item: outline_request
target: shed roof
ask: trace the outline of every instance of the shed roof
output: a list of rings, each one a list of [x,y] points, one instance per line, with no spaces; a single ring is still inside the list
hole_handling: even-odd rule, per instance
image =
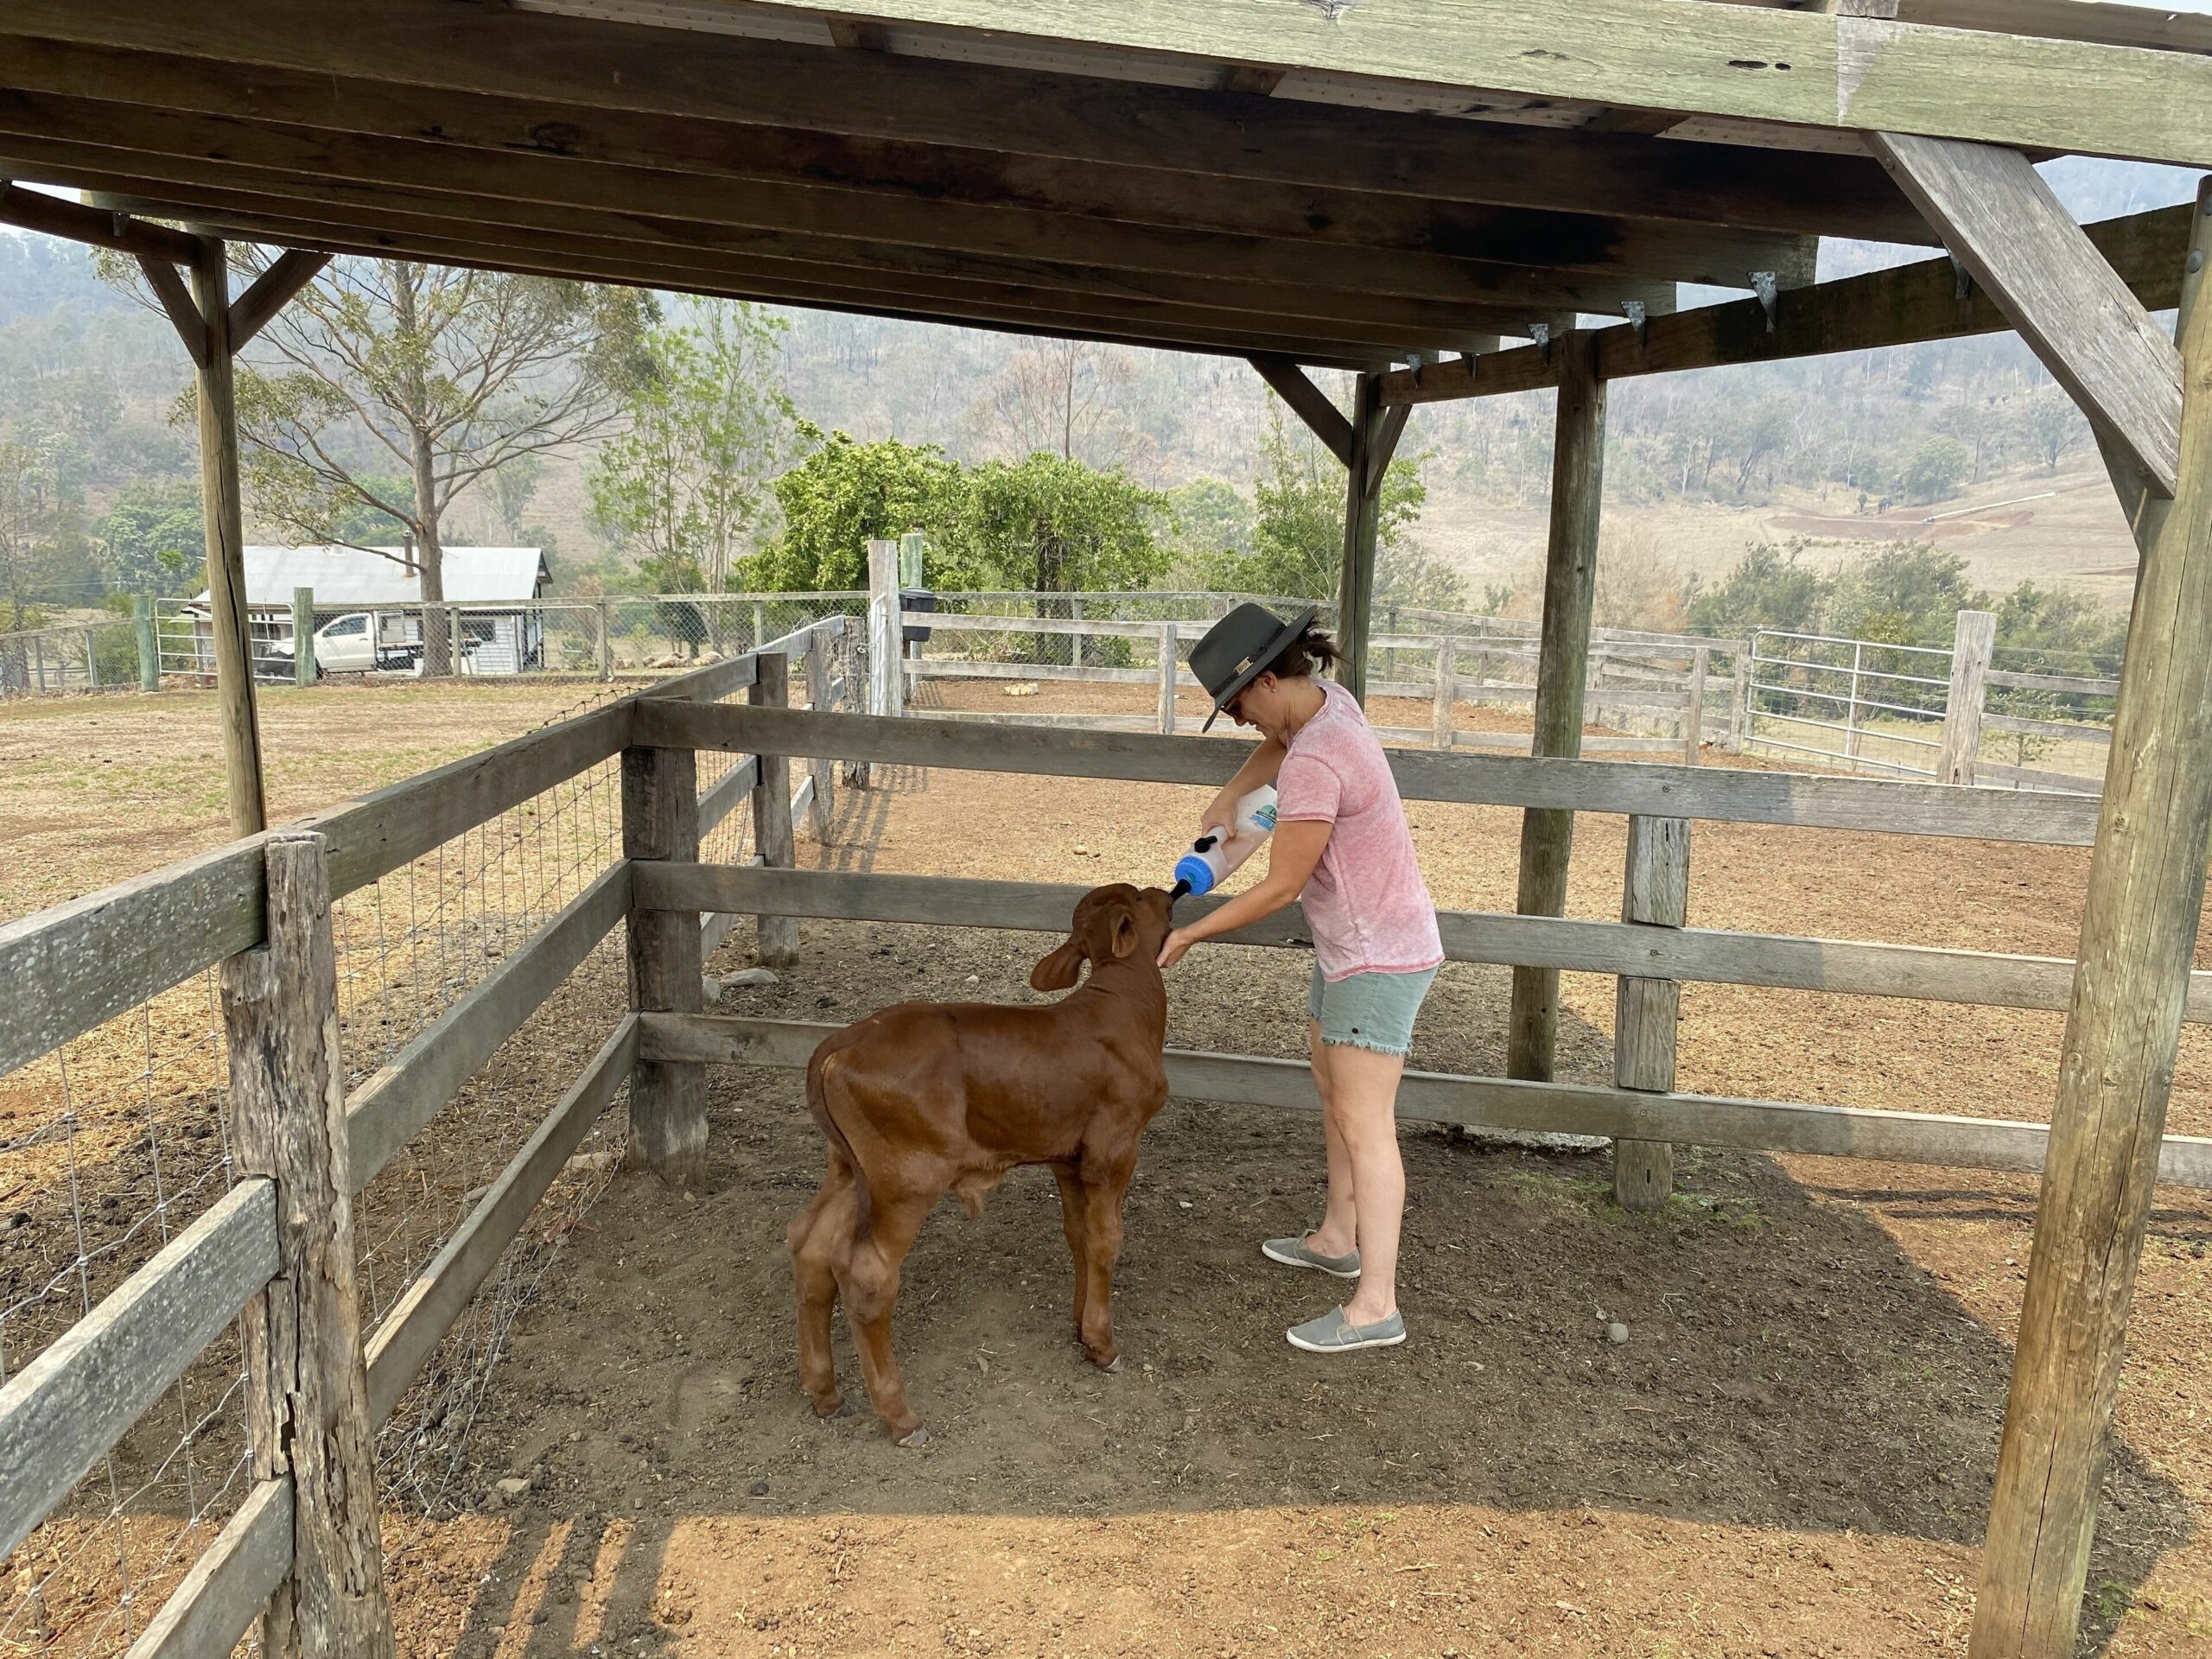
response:
[[[98,191],[266,242],[574,276],[1014,330],[1372,368],[1560,330],[1579,315],[1664,316],[1685,280],[1749,290],[1808,282],[1819,233],[1924,245],[1936,238],[1859,137],[1875,126],[2149,158],[2212,161],[2212,29],[2160,11],[2073,0],[1904,0],[1901,22],[1708,0],[1159,0],[1102,8],[957,0],[876,0],[858,12],[720,0],[521,0],[471,6],[440,0],[248,0],[182,12],[167,0],[10,0],[0,84],[0,175]]]
[[[257,606],[289,605],[297,587],[312,588],[317,607],[410,604],[421,601],[421,576],[401,563],[404,550],[397,546],[371,550],[342,545],[281,546],[249,544],[243,550],[248,604]],[[442,556],[444,598],[466,605],[536,598],[547,577],[540,548],[531,547],[445,547]]]

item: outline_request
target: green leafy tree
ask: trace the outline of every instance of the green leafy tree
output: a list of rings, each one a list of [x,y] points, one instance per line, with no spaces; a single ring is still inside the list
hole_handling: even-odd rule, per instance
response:
[[[1688,626],[1694,633],[1741,638],[1759,628],[1810,632],[1818,630],[1831,587],[1830,580],[1802,562],[1806,543],[1794,539],[1787,543],[1754,543],[1719,585],[1695,594],[1688,607]]]
[[[655,328],[645,339],[650,368],[629,398],[629,428],[604,448],[588,480],[593,517],[604,531],[664,569],[696,570],[704,591],[724,591],[741,544],[754,530],[767,495],[767,476],[789,447],[796,416],[790,400],[775,381],[775,363],[788,324],[742,302],[718,302],[707,307],[698,325]]]
[[[966,475],[952,540],[988,581],[1050,593],[1142,588],[1165,571],[1170,555],[1158,533],[1168,517],[1166,497],[1140,486],[1118,468],[1103,472],[1079,461],[1040,451],[1017,463],[991,461]]]
[[[99,525],[100,559],[107,578],[120,593],[177,596],[195,591],[205,568],[204,527],[198,488],[188,483],[136,481],[126,486]]]
[[[936,445],[908,445],[892,438],[861,443],[842,431],[829,432],[802,420],[797,428],[800,438],[816,446],[803,462],[778,477],[772,486],[785,522],[782,536],[746,563],[746,581],[751,586],[780,592],[865,588],[868,584],[866,543],[922,530],[940,547],[931,580],[950,588],[980,586],[979,572],[958,553],[958,539],[947,537],[960,512],[964,482],[962,469]]]
[[[425,601],[442,600],[445,517],[461,494],[531,457],[598,437],[619,420],[624,391],[645,371],[645,339],[658,309],[650,295],[563,280],[448,269],[399,260],[338,257],[266,327],[237,378],[243,478],[257,514],[306,541],[365,543],[346,535],[361,508],[395,522],[411,543]],[[451,671],[451,645],[434,616],[426,630],[426,672]],[[238,253],[251,271],[259,255],[245,248]]]
[[[1255,520],[1253,503],[1225,480],[1204,476],[1166,491],[1167,505],[1174,522],[1174,551],[1195,571],[1204,572],[1210,562],[1224,555],[1242,556],[1250,552]]]
[[[1952,641],[1958,610],[1983,607],[1987,597],[1969,587],[1964,559],[1926,542],[1888,546],[1839,574],[1830,585],[1822,610],[1821,630],[1845,637],[1899,644],[1941,646]]]
[[[1262,444],[1262,469],[1255,486],[1255,519],[1249,551],[1226,551],[1206,563],[1209,585],[1230,590],[1322,600],[1337,594],[1342,573],[1346,488],[1343,467],[1315,442],[1290,430],[1271,404],[1269,426]],[[1457,582],[1411,543],[1409,533],[1427,497],[1416,460],[1402,458],[1391,461],[1382,482],[1378,506],[1376,593],[1378,599],[1417,604],[1433,601],[1440,578]]]
[[[1926,503],[1943,499],[1954,493],[1972,467],[1973,454],[1965,444],[1952,437],[1931,437],[1916,446],[1907,462],[1901,480],[1909,499]]]

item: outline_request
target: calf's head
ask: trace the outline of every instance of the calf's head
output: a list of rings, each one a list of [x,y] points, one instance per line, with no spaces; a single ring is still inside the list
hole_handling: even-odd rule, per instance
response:
[[[1133,960],[1147,964],[1154,962],[1170,929],[1170,894],[1162,888],[1139,889],[1125,883],[1093,888],[1077,902],[1069,939],[1039,962],[1029,978],[1033,988],[1041,991],[1065,990],[1076,985],[1086,958],[1096,968],[1118,960]]]

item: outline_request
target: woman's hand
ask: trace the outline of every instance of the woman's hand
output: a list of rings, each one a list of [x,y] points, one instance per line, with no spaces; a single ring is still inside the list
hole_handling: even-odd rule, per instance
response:
[[[1157,959],[1157,965],[1163,969],[1173,966],[1197,941],[1186,928],[1177,928],[1171,931],[1165,941]]]
[[[1201,836],[1217,830],[1233,829],[1236,823],[1237,808],[1242,798],[1233,780],[1209,804],[1201,814],[1198,835]]]

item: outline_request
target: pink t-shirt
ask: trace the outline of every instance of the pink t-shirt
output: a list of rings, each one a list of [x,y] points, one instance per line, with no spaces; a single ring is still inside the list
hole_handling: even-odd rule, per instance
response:
[[[1436,967],[1444,960],[1433,902],[1422,879],[1398,790],[1383,752],[1352,695],[1334,682],[1319,681],[1325,705],[1293,735],[1278,776],[1278,822],[1327,822],[1335,827],[1301,896],[1324,979],[1335,982],[1363,971],[1415,972]]]

